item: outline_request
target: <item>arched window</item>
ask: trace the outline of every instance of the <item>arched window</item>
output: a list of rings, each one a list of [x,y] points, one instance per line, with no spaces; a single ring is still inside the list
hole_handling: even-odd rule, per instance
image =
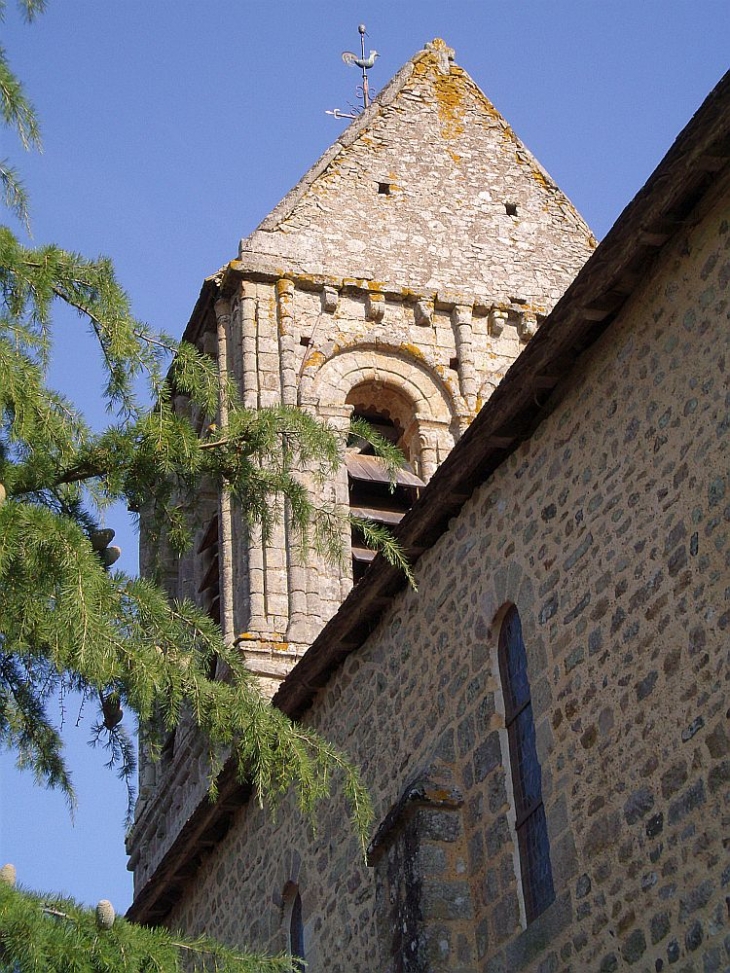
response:
[[[304,973],[305,967],[305,956],[304,929],[302,907],[302,901],[298,886],[291,881],[286,887],[284,893],[284,918],[287,940],[287,951],[292,958],[292,973]]]
[[[356,437],[351,437],[346,456],[350,508],[353,514],[391,528],[397,525],[418,497],[419,491],[425,484],[414,472],[409,462],[411,458],[404,433],[404,424],[408,421],[404,402],[382,387],[358,386],[348,398],[348,404],[354,405],[353,418],[363,419],[377,432],[402,450],[408,462],[398,473],[394,484],[384,461],[373,455],[373,448]],[[375,554],[367,548],[356,529],[352,533],[351,548],[354,583],[362,577]]]
[[[511,605],[502,623],[499,639],[499,665],[504,697],[505,711],[515,809],[517,838],[523,893],[528,924],[537,917],[554,899],[554,893],[546,819],[541,790],[541,770],[537,755],[534,722],[527,669],[527,660],[520,618],[516,607]]]

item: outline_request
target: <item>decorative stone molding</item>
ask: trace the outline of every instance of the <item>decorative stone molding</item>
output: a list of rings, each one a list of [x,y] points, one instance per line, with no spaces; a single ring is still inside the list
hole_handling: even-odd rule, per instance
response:
[[[311,405],[315,414],[329,418],[331,409],[345,408],[348,394],[356,385],[377,384],[390,387],[398,392],[411,404],[412,410],[420,419],[433,420],[450,423],[457,410],[450,388],[426,362],[409,358],[396,348],[364,348],[356,345],[339,353],[312,371],[311,382],[301,397],[301,405]]]
[[[488,322],[489,334],[495,337],[501,336],[508,319],[508,315],[505,310],[498,308],[494,308],[489,311]]]
[[[458,788],[453,785],[453,781],[444,776],[444,771],[439,768],[429,767],[402,791],[397,801],[389,810],[377,830],[367,849],[367,864],[373,866],[393,839],[394,833],[401,825],[404,818],[410,809],[416,807],[432,808],[436,810],[460,810],[464,803],[464,798]]]
[[[520,313],[517,325],[517,331],[519,336],[522,341],[527,342],[536,334],[537,328],[537,320],[533,315],[526,313]]]
[[[432,325],[434,309],[431,302],[421,300],[416,302],[414,309],[415,324],[419,326],[428,326]]]
[[[452,323],[454,327],[458,327],[461,325],[471,325],[472,319],[472,310],[471,306],[461,304],[454,307],[451,313]]]
[[[439,289],[435,298],[435,302],[439,308],[446,309],[452,309],[457,306],[463,306],[471,308],[474,304],[474,300],[471,294],[464,291],[460,291],[445,289]]]
[[[339,300],[339,293],[336,288],[329,286],[324,286],[322,294],[322,307],[325,312],[329,313],[333,313],[337,308]]]
[[[385,312],[385,299],[382,294],[374,293],[368,293],[366,297],[365,310],[366,318],[371,321],[380,322],[383,320]]]

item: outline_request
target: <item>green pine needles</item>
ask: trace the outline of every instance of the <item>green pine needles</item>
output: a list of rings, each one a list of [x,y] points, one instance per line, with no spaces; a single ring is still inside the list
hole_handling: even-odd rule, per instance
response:
[[[183,973],[191,970],[213,973],[291,973],[292,962],[289,956],[271,957],[227,948],[206,938],[188,939],[162,928],[152,929],[104,915],[109,903],[100,903],[96,910],[82,907],[71,899],[33,894],[0,882],[0,970],[15,973],[116,973]]]
[[[112,760],[129,780],[135,760],[122,723],[113,724],[103,713],[103,702],[111,697],[137,714],[142,727],[174,727],[184,706],[210,741],[212,762],[221,748],[232,748],[260,796],[277,794],[298,783],[302,807],[311,812],[335,766],[349,775],[352,794],[359,790],[353,769],[318,738],[303,733],[261,699],[255,682],[212,622],[191,604],[171,602],[155,585],[109,570],[91,544],[106,505],[120,499],[133,509],[145,508],[148,536],[162,540],[177,554],[188,546],[195,523],[191,508],[202,481],[228,487],[244,517],[267,533],[272,528],[271,496],[285,496],[300,534],[328,530],[294,471],[305,467],[324,480],[338,464],[338,442],[329,430],[297,410],[245,411],[230,384],[227,388],[227,423],[201,439],[188,415],[177,412],[173,401],[182,395],[199,415],[216,415],[220,390],[212,363],[190,346],[179,346],[134,320],[108,261],[88,261],[53,247],[25,249],[5,227],[0,232],[0,656],[0,737],[44,783],[62,788],[72,801],[72,784],[62,756],[61,739],[48,712],[48,704],[69,689],[102,704],[97,732],[110,748]],[[101,434],[92,433],[72,402],[46,387],[46,370],[51,351],[51,309],[57,299],[75,307],[97,336],[108,379],[103,395],[118,419]],[[233,686],[210,679],[211,659],[225,660],[236,680]],[[139,403],[134,390],[143,376],[156,403],[152,410]],[[168,371],[169,353],[177,352]]]
[[[306,470],[312,482],[327,480],[341,460],[341,445],[329,429],[300,411],[287,409],[245,410],[232,382],[221,386],[213,360],[136,320],[108,259],[90,260],[55,246],[28,247],[7,227],[0,227],[0,743],[16,752],[20,766],[30,768],[40,783],[61,789],[73,804],[73,788],[56,723],[58,698],[75,690],[99,712],[93,733],[109,750],[109,761],[129,782],[135,767],[135,750],[125,730],[124,710],[137,714],[146,747],[152,754],[183,714],[193,719],[208,741],[213,773],[230,752],[260,801],[275,800],[294,786],[301,809],[310,816],[333,786],[343,787],[352,805],[354,822],[364,846],[370,820],[370,802],[356,770],[340,752],[269,705],[235,649],[225,643],[217,626],[193,604],[170,600],[153,581],[135,579],[113,569],[114,551],[99,539],[104,510],[116,500],[144,513],[145,531],[173,554],[185,551],[197,526],[194,501],[202,487],[228,491],[241,516],[267,536],[272,526],[272,496],[284,502],[303,541],[341,557],[336,539],[343,532],[332,510],[318,510],[296,471]],[[60,303],[74,309],[95,338],[107,380],[100,395],[113,419],[103,432],[93,432],[74,403],[47,386],[47,372],[53,349],[53,309]],[[26,148],[40,145],[34,111],[0,50],[0,114]],[[1,163],[0,178],[15,219],[28,220],[27,200],[10,164]],[[393,539],[365,522],[361,529],[382,547],[390,561],[408,567]],[[43,0],[19,0],[29,21],[44,9]],[[215,659],[224,663],[231,677],[224,682],[211,678]]]

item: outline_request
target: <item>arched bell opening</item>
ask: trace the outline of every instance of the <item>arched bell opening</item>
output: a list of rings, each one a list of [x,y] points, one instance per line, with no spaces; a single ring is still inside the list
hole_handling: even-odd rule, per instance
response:
[[[425,483],[414,470],[419,459],[419,439],[413,404],[401,393],[380,382],[369,382],[354,387],[347,396],[347,404],[353,407],[352,417],[364,420],[383,437],[398,447],[405,456],[405,464],[397,472],[394,479],[384,460],[375,455],[375,451],[371,444],[352,436],[348,442],[346,458],[350,510],[355,516],[369,520],[391,529],[397,525],[416,500]],[[365,545],[358,529],[353,526],[351,540],[353,583],[359,581],[376,554]]]

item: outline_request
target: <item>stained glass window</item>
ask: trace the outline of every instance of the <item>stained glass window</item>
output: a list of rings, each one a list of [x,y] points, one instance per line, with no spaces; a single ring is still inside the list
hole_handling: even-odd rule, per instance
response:
[[[527,668],[527,660],[520,619],[517,607],[511,606],[502,624],[499,641],[499,664],[505,703],[505,718],[508,737],[516,819],[516,827],[524,898],[528,923],[538,916],[554,900],[554,894],[546,820],[541,791],[541,771],[536,749],[535,730]]]

